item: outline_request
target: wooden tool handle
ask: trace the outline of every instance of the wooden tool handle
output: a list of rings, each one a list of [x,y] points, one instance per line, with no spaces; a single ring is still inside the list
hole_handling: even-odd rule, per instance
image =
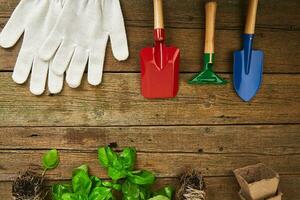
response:
[[[217,6],[217,2],[213,1],[205,4],[206,20],[205,40],[205,46],[204,53],[214,53],[214,46],[215,28],[216,12]]]
[[[255,29],[256,17],[258,4],[258,0],[249,0],[248,11],[246,22],[245,30],[245,34],[253,34],[255,33]]]
[[[163,29],[164,27],[164,22],[163,9],[163,5],[162,0],[153,0],[154,6],[154,28],[157,29]]]

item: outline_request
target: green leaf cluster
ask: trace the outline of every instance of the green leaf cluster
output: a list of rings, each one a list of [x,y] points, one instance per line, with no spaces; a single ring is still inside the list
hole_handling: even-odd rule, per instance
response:
[[[55,200],[114,200],[115,198],[113,195],[112,191],[116,184],[106,181],[105,182],[95,176],[90,176],[88,170],[88,165],[83,165],[73,170],[72,176],[72,180],[71,184],[56,184],[52,186],[52,199]]]
[[[156,192],[151,191],[151,187],[155,181],[155,176],[152,172],[145,170],[134,170],[136,159],[136,152],[135,148],[130,147],[126,148],[119,154],[115,152],[109,147],[100,147],[98,150],[98,159],[100,163],[103,167],[107,169],[108,175],[113,181],[122,185],[123,200],[147,200],[153,198],[157,198],[157,200],[172,199],[174,191],[171,187],[166,187]]]
[[[98,158],[100,165],[104,167],[107,171],[108,176],[111,178],[111,181],[104,181],[95,176],[90,176],[89,174],[87,165],[83,165],[73,170],[71,183],[67,184],[56,184],[52,186],[52,200],[115,200],[114,192],[118,192],[122,193],[123,200],[172,200],[174,189],[170,187],[166,187],[158,191],[154,192],[150,189],[155,181],[155,176],[152,172],[145,170],[135,170],[134,168],[136,161],[136,149],[131,147],[125,148],[122,152],[118,153],[114,151],[109,147],[100,147],[98,150]],[[51,168],[51,166],[55,166],[57,159],[49,159],[45,163],[43,157],[43,162],[46,169]],[[55,152],[53,152],[47,157],[52,158]]]

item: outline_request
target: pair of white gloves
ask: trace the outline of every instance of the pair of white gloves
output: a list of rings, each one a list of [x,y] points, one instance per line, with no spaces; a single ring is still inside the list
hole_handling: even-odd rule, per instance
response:
[[[86,66],[88,66],[88,82],[92,85],[99,85],[102,80],[103,67],[107,42],[109,37],[110,39],[114,57],[119,61],[127,59],[129,54],[124,22],[119,0],[21,0],[8,22],[0,34],[0,46],[7,48],[14,46],[24,32],[23,43],[13,73],[13,80],[19,84],[23,84],[28,78],[31,71],[30,86],[30,91],[36,95],[40,95],[44,92],[48,78],[48,88],[51,93],[56,94],[62,91],[65,73],[66,71],[66,82],[70,87],[75,88],[80,85]]]

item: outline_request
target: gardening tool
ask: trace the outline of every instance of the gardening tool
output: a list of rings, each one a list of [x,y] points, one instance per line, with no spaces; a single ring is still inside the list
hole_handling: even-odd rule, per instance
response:
[[[225,84],[228,82],[227,81],[223,79],[216,74],[214,73],[213,68],[214,59],[215,55],[214,48],[215,23],[216,15],[217,3],[215,2],[209,2],[205,4],[206,18],[206,25],[205,40],[204,59],[204,63],[203,70],[191,80],[188,82],[191,84]]]
[[[235,90],[240,97],[245,101],[250,101],[255,95],[259,89],[261,83],[263,71],[263,65],[264,55],[262,51],[252,50],[255,29],[256,13],[257,12],[258,0],[249,0],[248,14],[245,28],[245,32],[242,37],[243,39],[243,50],[234,52],[233,80]]]
[[[180,52],[178,48],[174,47],[166,47],[165,43],[165,34],[163,18],[163,13],[162,0],[154,0],[154,36],[155,46],[142,49],[140,54],[141,64],[141,85],[142,95],[147,98],[171,98],[176,96],[178,91],[179,86],[178,82],[179,76],[179,72]]]

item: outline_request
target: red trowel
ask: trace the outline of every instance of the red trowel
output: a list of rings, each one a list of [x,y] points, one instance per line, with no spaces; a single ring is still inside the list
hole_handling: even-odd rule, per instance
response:
[[[140,54],[141,62],[141,85],[142,95],[147,98],[172,98],[176,96],[178,92],[179,85],[178,81],[179,77],[179,72],[180,52],[178,48],[174,47],[167,47],[164,42],[165,42],[165,34],[163,18],[163,11],[162,0],[153,0],[154,4],[154,36],[155,46],[142,49]]]

